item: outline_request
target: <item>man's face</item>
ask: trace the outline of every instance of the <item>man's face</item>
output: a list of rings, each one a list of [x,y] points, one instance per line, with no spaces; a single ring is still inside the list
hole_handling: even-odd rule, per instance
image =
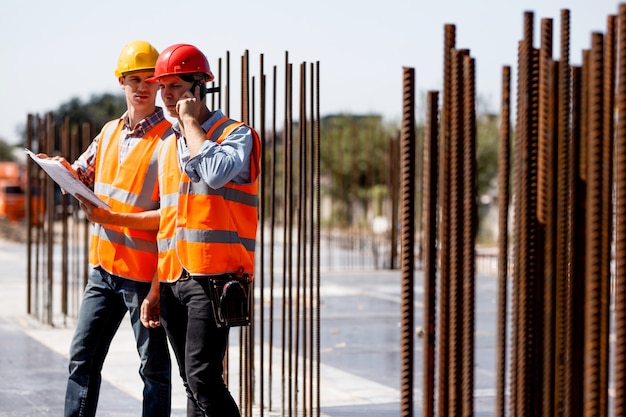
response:
[[[175,75],[168,76],[165,76],[159,79],[158,86],[161,93],[161,97],[168,114],[172,117],[178,117],[176,109],[176,105],[179,99],[183,94],[191,89],[193,83],[185,81],[180,77]]]
[[[153,76],[154,72],[152,71],[138,71],[126,75],[120,78],[120,85],[126,94],[127,103],[135,107],[141,107],[154,106],[158,87],[157,83],[146,82],[146,79]]]

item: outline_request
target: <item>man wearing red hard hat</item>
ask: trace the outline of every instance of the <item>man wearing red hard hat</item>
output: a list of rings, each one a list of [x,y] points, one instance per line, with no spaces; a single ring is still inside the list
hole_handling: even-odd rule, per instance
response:
[[[161,281],[161,321],[171,342],[188,395],[188,416],[240,416],[239,410],[223,379],[223,359],[226,351],[230,326],[248,325],[250,302],[248,292],[254,269],[255,242],[258,219],[257,213],[260,142],[257,133],[244,123],[228,118],[219,110],[210,110],[206,104],[207,83],[215,80],[205,55],[192,44],[175,44],[163,50],[157,61],[153,81],[158,83],[167,112],[179,122],[172,127],[175,133],[166,140],[159,153],[159,183],[161,198],[160,230],[157,239],[159,250],[159,277]]]

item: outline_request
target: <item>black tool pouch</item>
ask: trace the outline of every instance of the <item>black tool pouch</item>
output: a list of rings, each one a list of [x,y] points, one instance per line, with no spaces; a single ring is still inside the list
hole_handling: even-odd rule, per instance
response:
[[[228,275],[209,277],[209,287],[214,316],[216,321],[217,327],[225,327],[248,326],[250,323],[250,298],[249,294],[250,284],[247,277],[238,278],[234,275]]]

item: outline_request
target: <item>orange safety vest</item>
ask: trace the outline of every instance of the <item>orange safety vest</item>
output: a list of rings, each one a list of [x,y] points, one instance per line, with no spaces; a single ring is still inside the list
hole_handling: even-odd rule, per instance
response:
[[[109,204],[113,212],[133,213],[159,209],[159,193],[157,181],[158,171],[158,148],[166,134],[170,132],[171,123],[165,119],[155,126],[139,141],[131,148],[121,165],[119,155],[123,120],[110,121],[102,128],[96,156],[96,165],[94,191],[102,200]],[[134,280],[148,282],[152,281],[157,268],[158,252],[156,243],[157,231],[138,230],[133,228],[99,224],[95,223],[93,228],[90,245],[89,262],[94,266],[99,266],[111,274]]]
[[[234,272],[248,273],[251,278],[254,271],[255,240],[258,223],[258,181],[260,157],[260,141],[257,133],[250,128],[254,140],[251,158],[251,182],[246,184],[236,184],[231,182],[218,189],[212,189],[204,181],[192,182],[186,173],[181,169],[177,153],[177,138],[173,135],[165,141],[159,155],[159,182],[161,197],[161,222],[158,235],[159,259],[159,276],[161,281],[176,281],[181,275],[184,267],[191,275],[215,275]],[[207,133],[207,139],[220,143],[233,131],[244,124],[225,117],[219,120]]]

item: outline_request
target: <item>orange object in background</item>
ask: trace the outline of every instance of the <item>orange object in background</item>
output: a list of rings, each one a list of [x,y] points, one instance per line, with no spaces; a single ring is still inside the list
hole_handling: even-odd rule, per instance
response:
[[[21,221],[25,215],[25,194],[22,185],[21,166],[16,162],[0,162],[0,217],[7,217],[9,221],[14,222]]]
[[[0,180],[0,216],[6,216],[10,222],[17,222],[22,220],[25,215],[25,194],[22,188],[18,185],[12,185],[9,183],[4,183]]]

